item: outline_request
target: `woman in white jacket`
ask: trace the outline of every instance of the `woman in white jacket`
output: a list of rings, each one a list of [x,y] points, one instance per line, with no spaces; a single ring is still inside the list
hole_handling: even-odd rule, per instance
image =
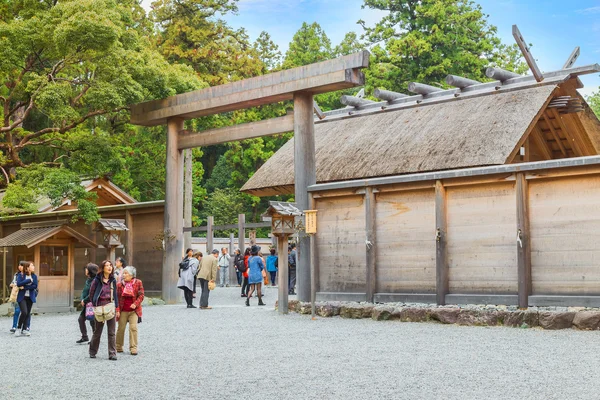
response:
[[[177,285],[177,287],[183,290],[185,299],[187,304],[187,308],[196,308],[193,304],[194,284],[198,270],[199,265],[199,261],[194,255],[193,249],[189,248],[186,252],[186,256],[180,264],[179,275],[179,279]]]

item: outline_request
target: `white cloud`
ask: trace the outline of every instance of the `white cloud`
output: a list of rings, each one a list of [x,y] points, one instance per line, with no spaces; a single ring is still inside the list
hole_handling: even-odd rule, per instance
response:
[[[576,10],[577,13],[586,15],[591,14],[595,14],[600,13],[600,6],[594,6],[596,7],[591,7],[583,9]]]

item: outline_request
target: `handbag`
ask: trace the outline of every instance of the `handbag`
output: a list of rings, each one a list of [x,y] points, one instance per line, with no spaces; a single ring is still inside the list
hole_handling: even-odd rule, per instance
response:
[[[85,316],[86,320],[91,321],[95,319],[95,316],[93,304],[90,302],[88,302],[85,307]]]
[[[16,302],[19,290],[19,288],[16,284],[12,287],[10,296],[9,298],[9,302]]]
[[[210,290],[214,290],[216,286],[215,282],[211,281],[209,281],[208,285],[208,289]]]
[[[113,288],[111,282],[111,302],[103,306],[94,306],[94,312],[95,318],[97,322],[104,322],[113,319],[115,316],[115,306],[113,296]]]

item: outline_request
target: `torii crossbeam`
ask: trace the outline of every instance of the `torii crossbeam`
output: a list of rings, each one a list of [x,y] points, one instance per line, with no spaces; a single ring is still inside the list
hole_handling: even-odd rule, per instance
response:
[[[146,126],[167,125],[165,210],[164,219],[165,254],[163,259],[162,284],[163,299],[168,303],[176,303],[180,296],[176,286],[178,265],[183,254],[183,149],[288,132],[293,127],[295,138],[295,201],[300,209],[307,209],[309,200],[307,187],[316,183],[313,105],[313,96],[317,94],[364,85],[364,76],[360,70],[369,66],[369,51],[362,51],[357,53],[331,60],[221,85],[131,106],[131,123]],[[184,131],[184,120],[278,102],[285,100],[294,100],[293,118],[289,116],[195,133]],[[309,242],[301,238],[298,245],[299,255],[297,268],[298,286],[298,298],[302,301],[309,301],[310,295]]]

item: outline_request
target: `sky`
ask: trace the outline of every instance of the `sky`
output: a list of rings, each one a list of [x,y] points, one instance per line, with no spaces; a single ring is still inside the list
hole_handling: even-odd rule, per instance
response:
[[[515,43],[511,32],[512,24],[517,24],[521,33],[527,42],[532,44],[531,50],[541,71],[551,71],[560,69],[575,47],[581,46],[581,55],[574,66],[581,66],[600,62],[600,0],[478,0],[484,12],[489,15],[488,22],[498,28],[498,34],[504,43],[509,44]],[[303,22],[318,22],[331,40],[334,46],[342,40],[346,33],[352,31],[362,34],[362,27],[356,23],[362,19],[371,27],[385,14],[380,11],[360,8],[364,0],[239,0],[237,15],[227,15],[223,17],[234,28],[245,28],[252,40],[256,39],[262,30],[267,30],[284,55],[294,34],[301,26]],[[600,74],[581,76],[585,88],[580,90],[586,96],[600,88]],[[144,5],[148,8],[152,0],[144,0]]]

